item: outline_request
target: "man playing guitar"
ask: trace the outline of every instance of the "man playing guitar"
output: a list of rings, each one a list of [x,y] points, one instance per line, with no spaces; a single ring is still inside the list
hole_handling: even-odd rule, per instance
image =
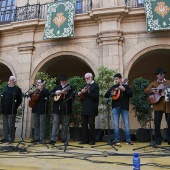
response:
[[[48,105],[48,99],[50,94],[48,90],[44,87],[45,83],[45,80],[41,79],[38,79],[37,82],[37,90],[36,90],[32,93],[30,95],[28,99],[28,101],[33,100],[33,95],[37,95],[38,93],[38,99],[35,103],[35,104],[32,108],[33,117],[34,125],[34,139],[30,141],[33,143],[38,142],[42,143],[40,144],[45,144],[45,126],[46,112]]]
[[[74,90],[73,86],[72,86],[68,84],[66,75],[60,75],[58,78],[60,82],[60,84],[55,87],[51,92],[52,96],[54,96],[53,108],[52,112],[53,116],[52,129],[51,138],[49,142],[49,144],[55,144],[58,138],[59,128],[60,130],[60,124],[62,125],[61,132],[61,134],[60,134],[62,142],[65,143],[67,138],[68,129],[69,123],[70,114],[72,113],[72,102],[75,97]]]
[[[167,134],[168,138],[168,144],[170,144],[170,120],[169,116],[170,112],[170,106],[169,102],[165,101],[165,96],[162,95],[160,98],[160,100],[154,104],[153,103],[154,115],[155,133],[156,140],[156,144],[159,145],[160,145],[163,140],[160,129],[163,113],[165,113],[165,117],[167,122],[168,128]],[[164,85],[165,88],[164,89],[166,92],[166,86],[170,85],[170,80],[166,80],[165,77],[165,73],[166,73],[162,68],[158,68],[154,74],[156,75],[157,79],[157,80],[151,83],[145,90],[145,92],[153,94],[151,95],[153,96],[155,92],[155,96],[159,96],[160,93],[160,96],[163,92],[162,89],[160,89],[156,90],[157,87],[161,85]]]
[[[120,73],[116,73],[114,76],[114,80],[116,84],[114,85],[106,92],[105,97],[105,98],[109,98],[112,97],[112,115],[114,127],[114,140],[111,144],[120,145],[119,125],[120,113],[122,116],[125,128],[126,144],[131,145],[133,145],[133,143],[131,140],[130,134],[129,119],[129,97],[130,99],[133,95],[132,89],[126,84],[122,85],[122,76]],[[113,98],[118,94],[116,93],[120,94],[119,97]]]

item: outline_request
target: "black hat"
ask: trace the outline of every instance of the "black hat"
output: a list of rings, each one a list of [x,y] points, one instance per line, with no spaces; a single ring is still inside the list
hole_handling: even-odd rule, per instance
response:
[[[157,68],[156,72],[154,73],[155,75],[163,73],[161,74],[163,74],[167,73],[162,69],[164,68]]]
[[[58,77],[59,81],[66,81],[67,79],[66,75],[61,75]]]

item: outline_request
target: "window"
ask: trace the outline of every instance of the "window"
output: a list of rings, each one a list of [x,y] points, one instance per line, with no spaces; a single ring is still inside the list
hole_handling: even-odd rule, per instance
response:
[[[0,0],[0,11],[3,11],[15,9],[15,6],[16,0]]]
[[[138,3],[138,7],[144,7],[144,0],[137,0]]]

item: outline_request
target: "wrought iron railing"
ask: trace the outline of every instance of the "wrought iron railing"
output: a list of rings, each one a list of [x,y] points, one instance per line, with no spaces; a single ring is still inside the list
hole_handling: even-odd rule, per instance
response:
[[[16,7],[16,9],[3,11],[0,12],[0,25],[7,24],[13,22],[28,20],[35,19],[45,19],[46,11],[47,4],[35,4],[33,5],[27,4],[24,6],[20,7]],[[79,14],[84,13],[91,10],[92,8],[92,0],[76,0],[76,14]],[[125,4],[128,6],[133,7],[143,7],[144,5],[144,0],[125,0]]]

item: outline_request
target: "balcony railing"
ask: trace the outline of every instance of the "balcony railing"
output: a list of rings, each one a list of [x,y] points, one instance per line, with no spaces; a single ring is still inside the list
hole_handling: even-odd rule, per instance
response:
[[[16,7],[16,9],[3,11],[0,12],[0,25],[7,24],[13,22],[28,20],[35,19],[45,19],[46,12],[47,6],[46,4],[35,4],[33,5],[27,4],[24,6],[20,7]],[[84,13],[91,10],[92,8],[92,0],[76,0],[76,12],[74,13],[79,14]],[[144,5],[144,0],[125,0],[125,5],[132,7],[143,7]]]

